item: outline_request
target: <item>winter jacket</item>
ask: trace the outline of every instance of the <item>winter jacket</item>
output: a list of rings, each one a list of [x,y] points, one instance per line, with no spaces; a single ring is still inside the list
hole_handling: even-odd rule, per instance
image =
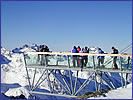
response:
[[[100,54],[104,54],[104,51],[100,50],[98,50],[99,55]],[[104,56],[98,56],[98,58],[104,58]]]
[[[112,54],[118,54],[118,50],[116,49],[114,49]]]
[[[77,49],[73,49],[72,52],[73,53],[78,53]],[[73,55],[73,57],[77,57],[77,55]]]

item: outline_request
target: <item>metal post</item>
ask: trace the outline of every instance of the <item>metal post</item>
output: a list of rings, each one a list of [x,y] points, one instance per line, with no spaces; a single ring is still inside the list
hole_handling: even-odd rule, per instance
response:
[[[66,81],[60,71],[61,70],[58,70],[60,75],[61,75],[62,78],[64,82],[67,87],[68,90],[71,91]]]
[[[115,87],[113,83],[106,73],[105,71],[104,73],[105,75],[115,90]]]
[[[69,55],[67,55],[68,61],[68,68],[70,68],[70,64]]]
[[[98,91],[97,84],[96,73],[95,71],[95,85],[96,91]]]
[[[31,90],[31,86],[30,79],[27,67],[26,66],[27,65],[25,57],[27,55],[23,54],[24,58],[25,65],[26,71],[29,84],[29,90]]]
[[[48,69],[47,71],[47,77],[50,88],[51,94],[52,92],[52,88],[49,76]]]
[[[47,80],[47,77],[45,77],[41,82],[32,89],[34,91],[46,78]],[[48,73],[48,77],[53,71],[54,70],[50,71],[50,73]]]
[[[127,83],[128,73],[126,73],[125,85],[125,89],[127,87]],[[129,66],[130,57],[128,57],[127,70]]]
[[[95,64],[94,55],[93,58],[93,68],[95,71]]]
[[[75,93],[75,96],[84,88],[94,79],[94,75],[92,78],[93,79],[91,79],[81,88]]]
[[[49,66],[48,65],[47,55],[46,54],[44,55],[45,59],[45,67]]]
[[[52,93],[53,93],[55,84],[55,77],[53,81]],[[54,73],[56,74],[56,69]]]
[[[77,91],[79,91],[87,82],[94,73],[93,71],[89,76],[87,80],[86,78],[86,80],[80,87]],[[77,93],[76,91],[75,95]]]
[[[36,87],[39,82],[44,74],[46,70],[45,70],[40,77],[36,83],[35,86]]]
[[[77,84],[78,75],[78,71],[77,71],[75,83],[74,87],[75,85],[74,89],[74,93],[75,93]]]
[[[70,81],[72,93],[72,96],[74,92],[73,89],[73,85],[71,72],[69,69]]]
[[[30,79],[27,67],[26,66],[27,77],[29,84],[29,90],[33,89],[31,87]]]
[[[36,73],[36,67],[35,69],[34,76],[33,77],[32,88],[34,88],[34,84]]]
[[[100,78],[99,88],[98,91],[100,92],[101,91],[101,87],[102,79]],[[101,73],[101,78],[102,76],[102,71]]]
[[[123,73],[121,73],[121,80],[122,88],[124,88],[123,81]],[[120,69],[122,72],[122,58],[120,56]]]
[[[73,96],[73,84],[72,80],[71,71],[69,69],[70,81],[72,93]],[[67,54],[68,60],[68,68],[70,68],[70,67],[69,54],[68,56]]]
[[[58,65],[58,54],[57,57],[56,65]]]
[[[114,89],[101,77],[97,72],[97,76],[101,78],[103,81],[104,82],[106,83],[109,88]]]
[[[57,81],[63,86],[67,92],[71,94],[71,92],[65,87],[67,86],[64,86],[64,85],[52,72],[52,74]]]

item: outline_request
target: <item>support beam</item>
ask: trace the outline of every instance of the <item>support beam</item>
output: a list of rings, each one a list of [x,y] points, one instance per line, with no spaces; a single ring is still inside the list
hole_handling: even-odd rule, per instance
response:
[[[48,70],[47,69],[47,74],[48,84],[50,88],[51,94],[52,92],[52,88],[49,76]]]
[[[62,85],[69,94],[71,94],[71,93],[61,81],[52,73],[52,74],[57,81]]]
[[[27,76],[28,81],[29,85],[29,90],[31,90],[32,89],[30,79],[28,71],[28,68],[26,67],[27,63],[25,57],[28,55],[23,54],[25,65]]]
[[[83,89],[94,79],[94,77],[93,75],[92,79],[91,79],[82,87],[75,93],[75,96]]]
[[[36,73],[36,67],[35,69],[33,78],[32,87],[31,86],[32,90],[34,88],[34,84]]]
[[[114,89],[115,89],[115,87],[113,83],[109,77],[108,76],[106,72],[104,72],[105,75],[111,84]]]
[[[65,79],[61,73],[59,69],[58,71],[64,82],[67,87],[68,90],[71,91]]]
[[[44,70],[42,74],[36,83],[35,86],[35,88],[43,76],[46,70]]]
[[[33,91],[44,81],[46,81],[44,80],[48,78],[46,77],[39,83],[37,83],[39,84],[35,86],[32,90]],[[49,76],[53,71],[54,70],[50,71],[51,72],[47,75]]]
[[[97,72],[97,76],[102,79],[103,83],[104,81],[110,89],[114,89],[101,77]]]
[[[30,79],[27,67],[26,68],[27,77],[29,84],[29,90],[31,90],[32,89]]]
[[[101,92],[101,87],[102,79],[100,77],[100,83],[99,84],[98,91]],[[102,72],[100,73],[101,75],[102,78]]]
[[[42,92],[30,91],[30,93],[39,94],[47,95],[56,96],[60,96],[70,98],[77,98],[77,96],[69,95],[56,94],[54,94],[46,93]]]
[[[76,67],[74,68],[70,67],[69,69],[68,66],[54,66],[56,65],[46,67],[44,66],[40,66],[34,65],[32,66],[25,66],[28,68],[36,68],[36,67],[40,69],[52,69],[56,70],[54,69],[65,70],[70,70],[77,71],[81,71],[81,68]],[[92,68],[83,68],[82,71],[89,71],[87,72],[96,71],[108,72],[117,73],[127,73],[132,74],[132,70],[124,70],[120,71],[119,69],[117,70],[115,70],[111,68],[100,69],[96,68],[95,70]]]
[[[122,88],[124,88],[123,77],[123,73],[121,73],[121,80]],[[122,58],[120,56],[120,69],[122,72]]]
[[[74,87],[75,85],[74,90],[74,95],[76,90],[77,85],[78,73],[80,71],[77,71],[76,76],[75,83]]]
[[[70,83],[71,84],[72,96],[74,93],[73,89],[73,85],[72,78],[71,71],[69,71]]]
[[[74,95],[76,95],[79,90],[81,90],[82,86],[83,88],[84,86],[90,78],[94,73],[93,71],[86,80],[80,87]]]
[[[95,85],[96,91],[98,91],[97,84],[96,73],[95,71],[95,77],[94,75],[95,79]]]

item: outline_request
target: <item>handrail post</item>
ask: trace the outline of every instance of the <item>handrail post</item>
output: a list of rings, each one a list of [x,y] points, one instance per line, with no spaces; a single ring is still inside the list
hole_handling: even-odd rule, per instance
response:
[[[122,71],[123,70],[122,67],[122,58],[120,56],[120,70]],[[122,89],[124,85],[123,84],[123,73],[121,73],[121,77]]]
[[[94,55],[93,58],[93,68],[95,71],[95,64]]]
[[[70,68],[70,64],[69,55],[67,55],[68,61],[68,68]]]
[[[125,89],[127,87],[127,83],[128,73],[126,73],[125,85]],[[130,57],[128,55],[128,59],[127,62],[128,60],[127,65],[127,70],[129,66]]]

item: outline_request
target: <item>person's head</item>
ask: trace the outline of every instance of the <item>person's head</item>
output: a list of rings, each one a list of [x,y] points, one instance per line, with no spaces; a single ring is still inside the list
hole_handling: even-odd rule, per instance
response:
[[[113,50],[116,48],[112,47],[112,51]]]
[[[98,48],[98,50],[101,50],[101,48]]]
[[[44,48],[44,45],[42,45],[42,48]]]
[[[87,47],[85,47],[85,50],[87,50]]]
[[[46,46],[45,44],[45,48],[48,48],[47,44]]]
[[[80,48],[80,46],[77,47]]]
[[[42,45],[40,45],[40,48],[42,48]]]
[[[76,49],[76,46],[74,46],[73,49]]]

